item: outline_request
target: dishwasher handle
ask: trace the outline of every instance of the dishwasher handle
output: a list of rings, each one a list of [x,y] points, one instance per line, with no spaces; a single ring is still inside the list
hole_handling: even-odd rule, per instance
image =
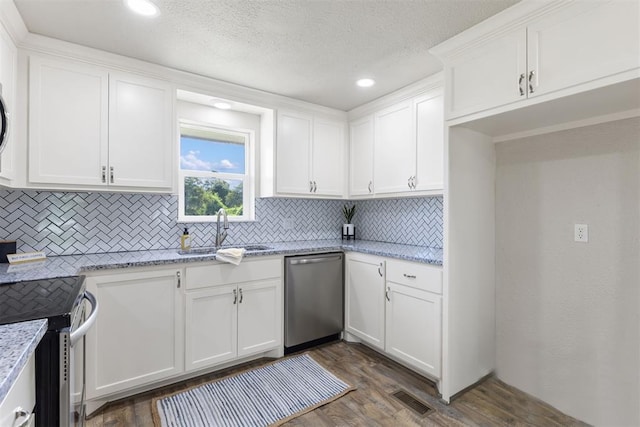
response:
[[[341,259],[341,255],[337,255],[335,256],[322,257],[312,258],[292,259],[290,260],[289,261],[291,265],[310,264],[320,263],[324,262],[337,261]]]

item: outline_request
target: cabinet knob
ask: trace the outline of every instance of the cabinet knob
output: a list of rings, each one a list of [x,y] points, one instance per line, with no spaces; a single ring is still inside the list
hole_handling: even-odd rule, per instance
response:
[[[180,288],[181,286],[181,272],[179,271],[176,272],[177,282],[177,288]]]
[[[240,297],[239,299],[239,303],[242,303],[243,301],[243,292],[241,287],[239,290]]]
[[[525,73],[521,73],[519,77],[518,83],[520,96],[524,96],[525,94],[525,87],[524,89],[523,83],[525,79],[526,76]]]
[[[101,177],[102,183],[106,183],[106,166],[102,166],[101,171]]]
[[[237,302],[237,290],[235,289],[234,288],[233,293],[234,298],[233,302],[234,306]]]
[[[110,183],[114,183],[114,168],[112,165],[110,168]]]
[[[530,71],[528,79],[529,87],[529,93],[534,93],[534,84],[533,84],[535,76],[535,71],[533,70],[531,71]]]

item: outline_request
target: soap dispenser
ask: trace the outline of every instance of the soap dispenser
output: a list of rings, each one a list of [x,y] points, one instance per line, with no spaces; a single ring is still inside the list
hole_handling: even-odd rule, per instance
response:
[[[181,237],[181,250],[186,251],[190,249],[191,245],[191,240],[188,229],[186,226],[183,233]]]

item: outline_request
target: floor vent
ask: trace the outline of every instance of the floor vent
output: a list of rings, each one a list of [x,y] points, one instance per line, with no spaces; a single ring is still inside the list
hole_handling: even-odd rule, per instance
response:
[[[394,397],[404,404],[409,408],[418,414],[423,416],[434,410],[415,397],[402,390],[392,393]]]

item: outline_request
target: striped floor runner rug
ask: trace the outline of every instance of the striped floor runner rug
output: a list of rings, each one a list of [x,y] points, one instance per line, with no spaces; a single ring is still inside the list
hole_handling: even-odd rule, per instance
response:
[[[322,367],[308,355],[304,354],[277,362],[166,397],[154,400],[152,406],[154,421],[157,427],[242,427],[276,426],[334,400],[354,389]]]

